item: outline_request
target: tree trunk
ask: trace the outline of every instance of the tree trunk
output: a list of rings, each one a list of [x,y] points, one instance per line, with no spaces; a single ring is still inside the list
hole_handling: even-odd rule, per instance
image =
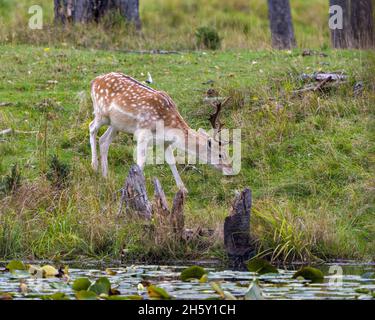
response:
[[[365,49],[372,48],[374,45],[374,32],[373,9],[372,0],[351,0],[351,23],[353,32],[354,48]]]
[[[269,14],[270,25],[272,38],[272,46],[277,49],[290,49],[296,46],[290,6],[289,0],[268,0]]]
[[[237,269],[245,269],[245,262],[254,256],[255,252],[250,235],[250,214],[252,198],[250,189],[246,188],[241,194],[237,195],[233,203],[232,210],[229,216],[225,218],[224,227],[224,243],[230,262],[232,268]]]
[[[120,10],[121,15],[128,21],[131,23],[133,23],[137,31],[141,29],[141,24],[139,12],[139,0],[117,0],[118,2],[118,7]]]
[[[64,24],[68,22],[76,22],[80,23],[95,22],[99,22],[101,18],[111,10],[119,10],[122,16],[129,22],[134,24],[138,31],[141,27],[141,23],[139,15],[139,0],[54,0],[55,22],[60,22]]]
[[[172,209],[170,217],[171,217],[170,222],[172,227],[175,234],[182,238],[184,233],[184,210],[183,210],[185,199],[185,195],[184,191],[180,189],[176,194],[174,198],[173,203]]]
[[[351,25],[350,12],[350,0],[330,0],[330,7],[337,5],[341,7],[343,15],[342,18],[343,20],[342,29],[338,28],[334,29],[331,28],[331,40],[333,48],[339,49],[344,48],[349,48],[353,46],[353,34]],[[335,14],[336,13],[331,13],[330,18]]]
[[[126,205],[126,209],[127,213],[134,214],[142,218],[151,219],[152,209],[151,203],[149,202],[146,190],[145,179],[142,171],[140,167],[136,164],[131,167],[127,178],[124,185],[121,199],[121,203],[119,213],[121,213],[123,204],[124,202]]]

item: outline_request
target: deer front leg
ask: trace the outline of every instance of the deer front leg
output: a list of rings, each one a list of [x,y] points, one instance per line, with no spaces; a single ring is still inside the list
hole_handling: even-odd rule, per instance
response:
[[[97,171],[98,167],[97,147],[97,140],[96,142],[97,133],[100,127],[98,124],[97,120],[96,119],[92,121],[89,126],[90,137],[90,141],[92,158],[92,167],[94,171]]]
[[[176,161],[173,153],[173,149],[172,146],[168,146],[165,150],[165,158],[171,170],[177,185],[179,189],[183,190],[183,192],[188,193],[188,192],[180,176],[176,166]]]
[[[115,136],[116,136],[117,132],[111,125],[102,136],[101,136],[99,140],[100,150],[101,161],[102,173],[103,177],[107,177],[108,173],[108,153],[109,147]]]

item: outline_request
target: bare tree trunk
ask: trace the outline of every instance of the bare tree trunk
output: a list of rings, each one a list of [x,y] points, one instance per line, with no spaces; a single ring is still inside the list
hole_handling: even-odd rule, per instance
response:
[[[350,12],[350,0],[330,0],[330,5],[331,7],[336,5],[341,7],[343,11],[343,22],[342,29],[336,28],[338,29],[331,29],[331,41],[333,47],[339,49],[344,48],[348,48],[352,47],[353,43],[353,34],[351,25]],[[331,18],[333,14],[331,14],[330,17]]]
[[[139,0],[54,0],[55,21],[63,23],[72,22],[84,23],[91,22],[99,22],[102,17],[110,11],[115,10],[119,10],[122,16],[129,22],[134,24],[137,30],[141,30],[141,23],[139,15]]]
[[[372,48],[374,45],[374,29],[373,6],[371,0],[351,0],[351,23],[353,32],[354,46],[355,48],[364,49]]]
[[[270,25],[272,38],[272,46],[277,49],[290,49],[296,46],[290,6],[289,0],[268,0],[269,14]]]
[[[137,31],[141,29],[141,24],[139,12],[139,0],[116,0],[119,2],[118,6],[120,10],[121,15],[128,21],[131,23],[133,23]]]

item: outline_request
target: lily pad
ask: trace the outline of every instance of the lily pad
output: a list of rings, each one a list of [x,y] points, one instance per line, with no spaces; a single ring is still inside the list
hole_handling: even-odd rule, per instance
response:
[[[23,262],[16,260],[12,260],[7,264],[6,269],[7,269],[11,272],[13,272],[17,270],[26,270],[26,266],[23,263]]]
[[[355,289],[356,294],[357,293],[364,294],[369,294],[370,292],[370,290],[366,288],[359,288]]]
[[[59,275],[59,273],[57,269],[50,265],[45,265],[44,267],[43,265],[41,269],[44,271],[44,276],[47,277],[51,277]]]
[[[191,279],[201,279],[203,275],[207,273],[205,269],[199,266],[192,266],[187,268],[182,271],[180,277],[182,281],[188,281]]]
[[[171,299],[171,297],[163,288],[157,287],[153,285],[151,285],[147,287],[147,291],[150,298],[160,299],[167,300]]]
[[[298,277],[302,277],[306,280],[309,280],[314,283],[320,283],[324,281],[324,274],[318,269],[311,267],[304,267],[299,270],[293,275],[293,279],[297,279]]]
[[[103,294],[109,294],[111,289],[111,285],[109,280],[105,277],[101,277],[93,284],[90,286],[88,290],[94,292],[98,295]]]
[[[97,296],[95,292],[83,290],[76,292],[76,294],[75,295],[77,300],[97,300]]]
[[[42,297],[43,300],[70,300],[68,296],[64,293],[58,292],[56,293],[55,293],[51,295],[47,295]]]
[[[87,278],[76,278],[72,285],[72,289],[75,291],[79,291],[86,290],[91,286],[91,283],[89,279]]]
[[[45,272],[41,267],[32,265],[29,265],[28,270],[29,274],[34,278],[43,278],[45,273]]]
[[[269,273],[278,273],[278,272],[277,268],[272,265],[267,261],[263,259],[257,258],[256,258],[249,260],[247,263],[247,267],[248,271],[253,272],[255,272],[261,275]]]

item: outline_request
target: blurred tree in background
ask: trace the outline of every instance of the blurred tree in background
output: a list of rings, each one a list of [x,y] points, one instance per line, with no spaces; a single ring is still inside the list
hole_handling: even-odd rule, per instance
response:
[[[54,0],[55,21],[64,23],[73,22],[85,23],[94,21],[99,22],[102,17],[110,11],[118,10],[127,21],[134,24],[138,31],[141,27],[141,23],[139,15],[139,0]]]
[[[272,46],[277,49],[290,49],[296,46],[296,42],[294,34],[294,30],[292,20],[290,5],[289,0],[268,0],[269,16],[271,32],[272,40]]]
[[[375,42],[374,39],[374,25],[373,10],[374,8],[372,0],[330,0],[330,6],[336,5],[341,7],[343,11],[343,24],[342,29],[331,29],[331,36],[332,46],[337,49],[344,48],[353,48],[364,49],[373,47]],[[330,13],[332,15],[337,13]]]

